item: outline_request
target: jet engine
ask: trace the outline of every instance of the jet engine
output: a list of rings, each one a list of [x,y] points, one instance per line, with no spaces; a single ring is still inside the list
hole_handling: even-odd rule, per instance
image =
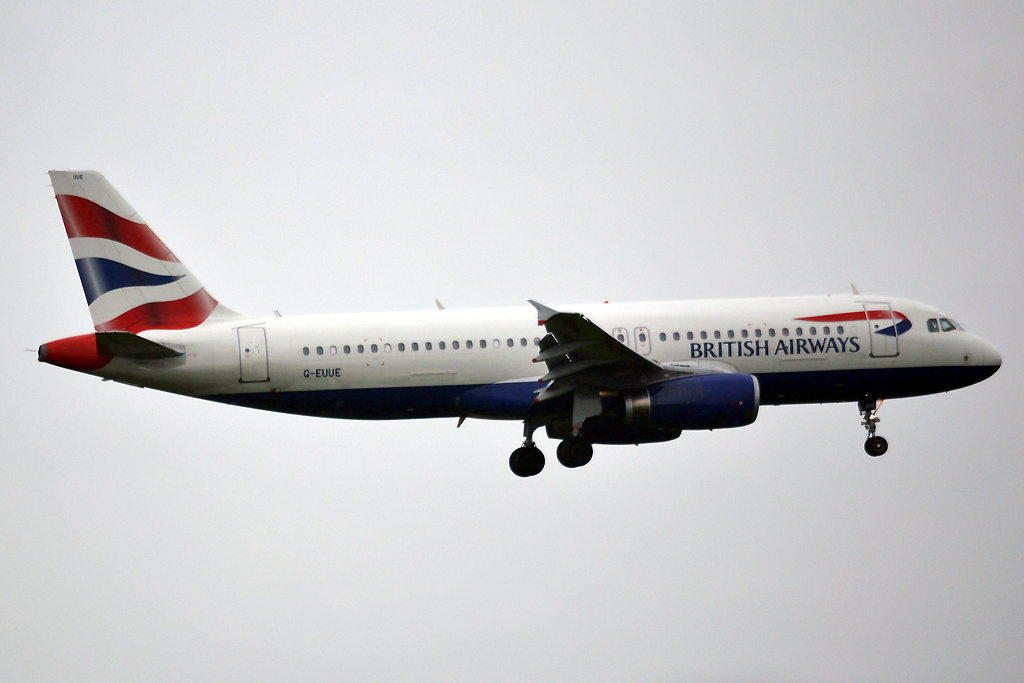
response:
[[[624,421],[627,425],[648,426],[673,429],[692,430],[716,429],[743,426],[753,423],[758,413],[760,398],[758,381],[753,375],[735,373],[701,375],[672,379],[623,392],[624,406]]]

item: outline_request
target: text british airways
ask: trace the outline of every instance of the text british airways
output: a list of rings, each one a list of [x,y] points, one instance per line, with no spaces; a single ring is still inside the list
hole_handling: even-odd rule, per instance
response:
[[[779,339],[772,350],[772,340],[757,341],[751,340],[704,342],[694,342],[690,344],[691,358],[722,358],[785,355],[808,355],[832,353],[855,353],[860,351],[860,345],[857,336],[844,337]]]

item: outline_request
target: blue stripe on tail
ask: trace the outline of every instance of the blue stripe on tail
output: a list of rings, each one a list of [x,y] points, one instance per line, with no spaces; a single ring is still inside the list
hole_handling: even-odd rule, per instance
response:
[[[126,287],[143,287],[169,284],[181,279],[185,275],[161,275],[138,270],[118,262],[102,258],[88,257],[75,260],[87,300],[90,304],[107,292]]]

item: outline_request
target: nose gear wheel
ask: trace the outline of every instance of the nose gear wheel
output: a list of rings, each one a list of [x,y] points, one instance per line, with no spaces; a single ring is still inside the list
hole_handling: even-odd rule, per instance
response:
[[[886,453],[888,448],[887,440],[884,437],[875,435],[877,424],[880,420],[877,415],[877,411],[881,406],[883,400],[867,399],[859,402],[859,409],[863,418],[861,423],[865,428],[867,432],[867,438],[864,444],[865,453],[873,457],[877,457]]]

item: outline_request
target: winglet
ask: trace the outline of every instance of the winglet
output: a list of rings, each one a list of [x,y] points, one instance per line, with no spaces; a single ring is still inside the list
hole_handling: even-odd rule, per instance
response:
[[[544,326],[549,319],[558,314],[558,312],[548,307],[533,300],[528,300],[530,304],[535,307],[538,313],[538,326]]]

